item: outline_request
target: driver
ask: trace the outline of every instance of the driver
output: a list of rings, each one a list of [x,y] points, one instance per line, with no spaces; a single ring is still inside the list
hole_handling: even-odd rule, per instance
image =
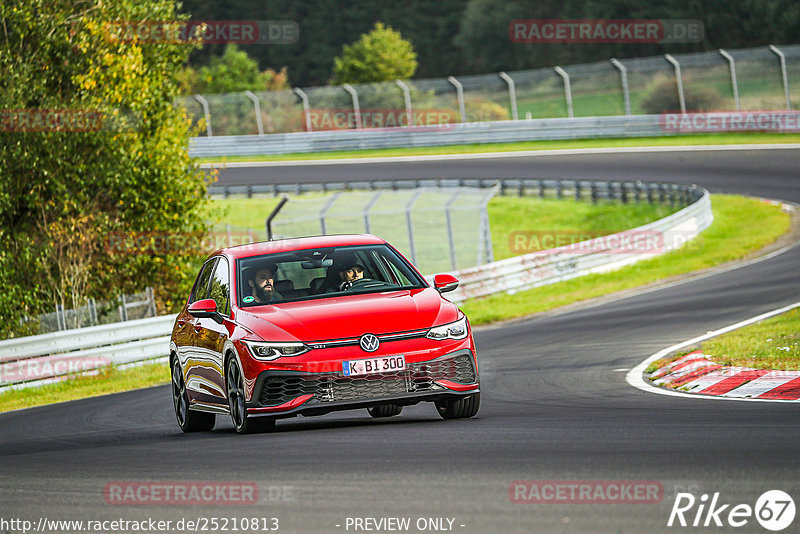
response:
[[[339,271],[339,275],[342,282],[339,287],[339,291],[343,291],[353,286],[353,283],[364,278],[364,267],[358,263],[351,263],[353,264],[346,265]]]
[[[282,299],[282,296],[274,289],[274,278],[276,270],[275,265],[269,264],[258,269],[252,278],[247,281],[251,289],[251,294],[257,304],[264,304],[273,301]]]

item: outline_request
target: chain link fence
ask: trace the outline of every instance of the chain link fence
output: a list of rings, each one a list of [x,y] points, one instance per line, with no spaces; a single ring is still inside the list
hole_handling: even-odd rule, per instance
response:
[[[109,301],[97,301],[90,297],[84,306],[74,309],[65,309],[59,304],[55,304],[55,311],[34,317],[28,317],[23,320],[23,331],[31,331],[40,334],[132,320],[155,317],[157,313],[153,288],[148,286],[145,291],[128,295],[121,295],[118,299]]]
[[[183,97],[179,101],[197,121],[206,118],[206,136],[218,136],[437,125],[501,120],[655,114],[670,111],[756,111],[789,109],[800,97],[800,45],[757,48],[617,60],[550,68],[470,76],[411,80],[369,84],[302,88],[281,91],[232,93]]]
[[[499,186],[489,188],[455,187],[440,188],[430,187],[395,190],[338,192],[307,198],[293,198],[285,204],[271,225],[273,238],[284,238],[320,235],[368,233],[380,236],[393,244],[424,273],[434,273],[482,265],[493,261],[493,254],[487,207],[488,203],[498,190]]]

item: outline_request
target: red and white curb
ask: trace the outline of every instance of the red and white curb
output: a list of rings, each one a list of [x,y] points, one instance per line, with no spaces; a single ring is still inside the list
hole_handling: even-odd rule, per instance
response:
[[[718,395],[736,398],[749,398],[779,400],[800,400],[800,371],[792,371],[762,370],[744,367],[726,367],[718,364],[698,350],[684,356],[652,373],[648,378],[656,385],[673,388],[685,392],[706,395]]]
[[[724,367],[706,358],[700,350],[690,353],[653,373],[648,380],[645,376],[645,370],[654,362],[664,358],[676,351],[731,331],[786,312],[800,306],[799,302],[794,304],[762,314],[740,322],[666,348],[651,356],[627,372],[626,381],[634,387],[647,392],[670,396],[688,397],[702,399],[759,402],[797,402],[800,398],[800,371],[773,371],[759,370],[741,367]],[[669,389],[661,386],[679,387],[679,389]]]

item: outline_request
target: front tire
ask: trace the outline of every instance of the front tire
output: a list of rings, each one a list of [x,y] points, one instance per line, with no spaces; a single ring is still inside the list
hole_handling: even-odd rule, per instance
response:
[[[466,397],[450,400],[434,401],[438,414],[444,419],[448,419],[469,418],[474,416],[478,413],[480,405],[480,392]]]
[[[273,429],[275,425],[275,420],[270,418],[256,418],[248,416],[246,405],[244,387],[244,382],[236,360],[232,356],[228,363],[226,380],[229,405],[231,420],[237,433],[244,434],[262,432]]]
[[[374,418],[383,418],[395,416],[400,414],[403,408],[401,405],[391,404],[382,405],[374,406],[367,408],[369,415]]]
[[[213,430],[215,425],[216,417],[214,414],[194,411],[189,409],[189,401],[181,368],[177,358],[173,361],[172,372],[172,394],[176,417],[179,426],[184,433]]]

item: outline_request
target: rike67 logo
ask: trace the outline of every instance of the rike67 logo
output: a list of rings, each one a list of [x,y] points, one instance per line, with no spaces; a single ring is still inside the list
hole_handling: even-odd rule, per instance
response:
[[[750,524],[754,517],[760,526],[770,531],[777,532],[785,529],[793,523],[796,511],[794,502],[791,496],[780,490],[770,490],[762,494],[757,500],[753,508],[748,504],[738,504],[734,505],[722,502],[719,492],[715,492],[709,499],[709,494],[702,494],[698,500],[692,493],[678,493],[668,520],[667,526],[696,527],[740,527]]]

